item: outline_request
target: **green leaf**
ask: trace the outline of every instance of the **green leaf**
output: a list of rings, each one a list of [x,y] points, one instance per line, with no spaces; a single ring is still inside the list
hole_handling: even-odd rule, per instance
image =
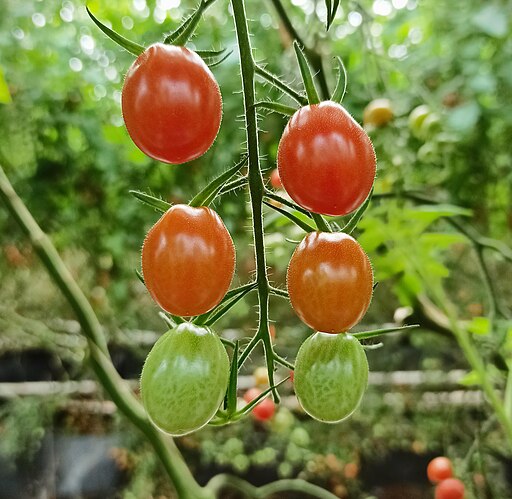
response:
[[[216,59],[221,56],[226,52],[226,51],[225,47],[224,49],[216,50],[195,50],[196,53],[207,62],[212,59]]]
[[[386,334],[394,332],[408,330],[420,327],[417,323],[416,325],[396,326],[398,327],[380,329],[354,333],[350,333],[359,340],[372,338]]]
[[[331,100],[338,103],[342,102],[345,96],[348,82],[348,77],[346,69],[344,64],[342,60],[339,56],[336,56],[336,61],[337,59],[339,69],[338,76],[337,84],[332,96]]]
[[[467,242],[467,240],[465,236],[459,233],[443,233],[429,232],[420,235],[420,240],[423,245],[438,249],[443,248],[448,248],[454,244]]]
[[[139,56],[145,49],[145,47],[134,42],[126,38],[109,28],[98,20],[91,12],[87,6],[86,8],[87,12],[92,20],[100,29],[105,34],[112,40],[120,46],[135,56]]]
[[[171,208],[171,204],[163,200],[143,192],[134,190],[128,191],[136,198],[142,202],[152,207],[158,211],[164,213]]]
[[[6,80],[5,80],[3,71],[1,67],[0,68],[0,104],[8,104],[12,102],[12,101],[9,89]]]
[[[287,218],[300,228],[307,232],[312,232],[316,231],[316,228],[310,225],[293,214],[289,212],[266,201],[263,201],[263,203]]]
[[[302,48],[300,46],[297,41],[294,41],[294,47],[302,78],[308,99],[309,104],[318,104],[320,101],[319,95],[315,86],[311,69],[308,63]]]
[[[291,116],[298,110],[291,106],[284,105],[280,103],[276,102],[268,101],[259,101],[254,104],[255,108],[260,108],[267,109],[286,116]]]
[[[486,317],[474,317],[467,326],[467,330],[473,334],[482,335],[486,335],[490,333],[490,320]]]
[[[201,18],[202,14],[206,8],[205,0],[201,0],[200,4],[194,12],[173,32],[164,39],[164,43],[179,46],[185,45],[193,34]]]
[[[453,109],[448,116],[447,121],[448,126],[454,130],[464,133],[472,130],[479,120],[481,113],[480,107],[476,101],[470,101]]]
[[[212,202],[222,189],[227,182],[237,173],[240,171],[243,166],[247,163],[248,155],[245,154],[239,162],[229,169],[217,177],[199,192],[189,203],[189,205],[194,207],[203,206],[207,206]]]
[[[459,384],[463,385],[464,386],[479,386],[480,384],[480,380],[477,372],[473,371],[471,371],[465,375],[459,380]]]
[[[210,69],[219,65],[227,59],[233,52],[234,51],[230,50],[222,57],[216,60],[214,60],[206,61],[207,64]]]

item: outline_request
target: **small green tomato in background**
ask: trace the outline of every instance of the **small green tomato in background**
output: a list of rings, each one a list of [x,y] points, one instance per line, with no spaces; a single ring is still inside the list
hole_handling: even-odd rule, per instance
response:
[[[409,127],[412,133],[416,137],[421,137],[421,132],[420,132],[423,122],[431,112],[430,108],[426,105],[422,105],[418,106],[412,110],[409,116],[408,121]]]
[[[357,339],[349,334],[332,334],[317,332],[306,340],[299,350],[295,365],[295,375],[294,380],[295,392],[302,407],[310,416],[322,422],[331,423],[339,422],[347,418],[356,410],[360,403],[367,386],[368,378],[368,365],[365,352]]]
[[[140,383],[142,400],[150,420],[162,431],[173,436],[183,435],[199,429],[208,423],[215,414],[223,399],[227,389],[230,366],[228,356],[218,336],[206,328],[196,326],[190,323],[183,323],[163,335],[152,348],[144,364]]]

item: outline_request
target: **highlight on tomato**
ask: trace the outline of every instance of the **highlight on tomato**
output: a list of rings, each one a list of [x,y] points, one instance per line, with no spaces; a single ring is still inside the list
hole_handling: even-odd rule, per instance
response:
[[[146,287],[159,306],[171,314],[188,317],[204,313],[217,306],[228,290],[234,274],[235,264],[235,248],[231,237],[218,214],[208,207],[191,207],[187,205],[179,204],[170,208],[156,223],[147,234],[142,249],[142,271]]]
[[[328,423],[337,423],[349,417],[359,406],[367,386],[368,378],[368,364],[364,350],[358,340],[350,334],[335,335],[318,332],[305,340],[299,350],[295,364],[294,386],[296,395],[304,411],[317,420]]]
[[[280,178],[284,188],[293,200],[305,209],[317,213],[336,216],[345,215],[357,209],[365,200],[369,194],[374,181],[376,170],[376,159],[374,150],[370,139],[364,130],[340,104],[330,101],[326,101],[319,104],[309,105],[301,108],[292,116],[283,133],[278,148],[277,162]]]
[[[162,336],[153,347],[146,359],[141,376],[140,385],[143,404],[150,419],[161,431],[174,436],[183,435],[197,430],[207,424],[215,414],[223,400],[227,389],[230,366],[228,356],[218,336],[208,329],[188,323],[183,323]]]
[[[427,474],[429,481],[435,484],[453,476],[453,472],[451,460],[448,458],[443,456],[439,456],[430,461],[427,467]]]
[[[394,115],[393,108],[390,100],[385,98],[380,98],[372,101],[366,106],[363,112],[363,124],[366,126],[382,127],[388,124],[393,119]]]
[[[435,493],[435,499],[464,499],[465,493],[465,487],[462,481],[458,479],[454,478],[449,478],[444,480],[438,485],[436,486]]]
[[[134,143],[148,156],[167,163],[179,164],[191,161],[201,156],[210,148],[219,131],[222,114],[222,100],[219,87],[212,73],[202,58],[193,51],[184,47],[155,43],[146,49],[134,62],[127,72],[122,91],[122,111],[127,130]]]
[[[338,333],[348,331],[362,319],[370,304],[373,291],[373,274],[370,260],[358,242],[349,235],[341,232],[328,233],[316,231],[308,234],[297,247],[291,258],[287,273],[287,286],[292,307],[303,322],[316,331],[331,333]]]

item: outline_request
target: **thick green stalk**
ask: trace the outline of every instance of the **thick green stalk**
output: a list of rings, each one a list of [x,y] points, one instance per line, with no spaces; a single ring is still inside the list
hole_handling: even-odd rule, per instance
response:
[[[244,102],[246,133],[249,161],[248,175],[254,239],[256,266],[256,276],[259,301],[259,315],[257,337],[263,341],[269,377],[270,386],[274,386],[274,360],[268,323],[269,319],[269,284],[266,266],[262,206],[265,190],[259,162],[258,129],[255,102],[255,87],[254,83],[256,72],[256,65],[253,58],[244,4],[243,0],[232,0],[233,11],[236,33],[238,42]],[[278,393],[274,391],[274,399],[278,401]]]
[[[115,369],[110,358],[102,328],[88,301],[62,260],[52,243],[39,226],[14,190],[0,165],[0,197],[13,217],[28,237],[50,275],[76,314],[88,343],[91,365],[101,384],[119,409],[146,437],[152,445],[174,485],[180,499],[207,499],[212,497],[210,492],[201,488],[195,480],[172,439],[164,437],[149,421],[140,403],[132,393]]]

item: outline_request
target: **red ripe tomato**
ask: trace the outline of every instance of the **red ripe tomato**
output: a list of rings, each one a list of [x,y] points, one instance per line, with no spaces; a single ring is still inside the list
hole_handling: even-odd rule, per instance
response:
[[[270,178],[270,182],[273,188],[278,189],[282,188],[282,185],[278,170],[274,169],[271,173]]]
[[[256,398],[262,393],[260,389],[255,387],[251,388],[245,392],[243,397],[245,402],[249,403]]]
[[[373,185],[376,169],[376,159],[373,147],[367,134],[342,106],[334,102],[327,101],[319,104],[305,106],[297,111],[292,117],[286,127],[279,144],[277,161],[280,178],[285,189],[292,199],[304,208],[314,212],[329,215],[346,215],[359,207],[367,197]]]
[[[438,483],[444,480],[453,476],[452,464],[450,460],[446,457],[435,457],[428,465],[427,470],[427,475],[430,482],[434,483]]]
[[[208,207],[191,207],[187,205],[178,204],[169,209],[149,231],[144,242],[142,250],[142,270],[146,286],[153,299],[166,311],[179,316],[190,316],[202,314],[214,308],[222,299],[228,290],[234,273],[235,263],[235,249],[230,235],[217,213]]]
[[[464,499],[465,488],[463,483],[459,480],[455,478],[449,478],[444,480],[436,487],[435,492],[435,499]]]
[[[360,321],[370,304],[373,288],[373,276],[371,264],[366,254],[359,244],[349,235],[340,232],[334,233],[314,232],[308,234],[297,247],[290,261],[287,274],[287,285],[292,306],[301,320],[316,331],[331,333],[346,332]]]
[[[275,403],[269,398],[265,398],[257,405],[253,408],[252,413],[254,418],[259,421],[266,421],[272,418],[275,412]]]
[[[134,142],[144,153],[153,158],[168,163],[181,164],[200,157],[210,148],[219,130],[222,112],[222,101],[219,87],[210,70],[203,60],[194,52],[184,47],[167,45],[157,43],[147,48],[135,61],[127,72],[122,91],[122,112],[128,132]]]

